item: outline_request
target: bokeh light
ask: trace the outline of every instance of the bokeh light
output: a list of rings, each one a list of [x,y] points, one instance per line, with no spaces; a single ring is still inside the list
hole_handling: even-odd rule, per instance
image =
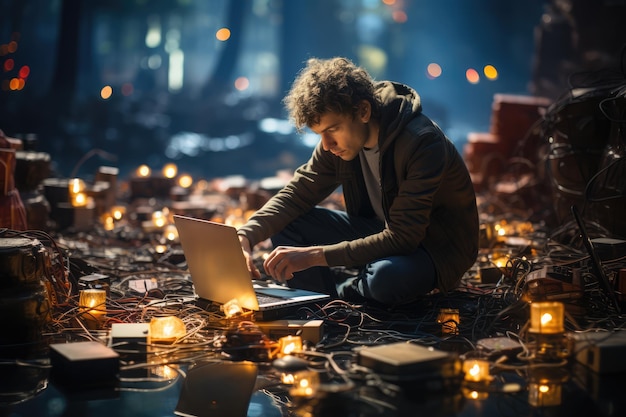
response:
[[[466,70],[466,78],[469,83],[473,84],[477,84],[480,80],[480,76],[478,72],[474,69],[470,68]]]
[[[483,70],[483,72],[486,78],[490,80],[496,80],[498,77],[498,72],[494,65],[486,65]]]
[[[249,86],[250,83],[249,82],[248,78],[244,77],[238,77],[235,81],[234,85],[237,90],[241,91],[246,90]]]
[[[112,95],[112,87],[107,85],[108,86],[105,86],[101,89],[100,94],[101,98],[105,100],[109,99]]]
[[[216,33],[216,38],[220,41],[225,41],[229,39],[231,35],[231,33],[229,29],[227,28],[220,28]]]
[[[428,78],[432,79],[437,78],[442,75],[442,69],[440,65],[436,63],[430,63],[427,67],[427,74]]]

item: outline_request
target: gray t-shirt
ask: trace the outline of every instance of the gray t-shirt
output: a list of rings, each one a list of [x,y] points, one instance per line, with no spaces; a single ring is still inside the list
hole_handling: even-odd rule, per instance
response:
[[[385,219],[382,204],[382,194],[380,180],[379,149],[377,144],[374,148],[365,148],[359,153],[364,179],[371,204],[377,216],[381,221],[385,222]]]

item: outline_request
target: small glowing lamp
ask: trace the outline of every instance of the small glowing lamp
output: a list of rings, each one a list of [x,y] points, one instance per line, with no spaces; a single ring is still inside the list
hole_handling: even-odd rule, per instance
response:
[[[177,240],[179,236],[178,234],[178,230],[175,225],[171,224],[168,225],[164,227],[163,237],[168,241],[175,241]]]
[[[442,325],[442,334],[458,334],[458,327],[460,320],[459,310],[450,308],[444,308],[440,310],[438,317],[437,322]]]
[[[316,371],[308,370],[293,373],[293,383],[289,392],[293,397],[310,398],[314,396],[318,391],[320,384],[319,376]]]
[[[291,355],[287,355],[277,359],[273,361],[273,366],[276,370],[280,372],[281,383],[288,385],[293,385],[295,382],[295,374],[301,372],[308,370],[308,361],[302,358]]]
[[[191,175],[187,174],[182,174],[178,179],[178,185],[183,188],[190,188],[193,184],[193,179]]]
[[[464,397],[467,399],[480,401],[481,400],[486,400],[489,396],[488,392],[484,391],[481,391],[464,387],[462,387],[462,392]]]
[[[87,194],[85,192],[86,186],[83,180],[78,178],[70,179],[68,186],[69,196],[70,202],[73,207],[85,207],[88,202]]]
[[[489,362],[485,360],[475,359],[469,359],[464,361],[463,366],[463,370],[465,375],[464,378],[466,381],[475,382],[487,382],[491,380],[489,369]]]
[[[145,178],[150,176],[151,175],[151,171],[150,167],[144,164],[142,164],[137,168],[136,173],[137,177],[140,177]]]
[[[302,352],[302,338],[299,336],[293,336],[292,335],[281,337],[278,341],[278,356],[281,357],[295,353]]]
[[[550,301],[548,302],[532,302],[530,305],[530,325],[529,332],[539,334],[559,334],[564,332],[564,306],[562,302],[554,301]]]
[[[239,315],[243,313],[243,310],[239,303],[237,299],[233,299],[221,305],[221,309],[224,313],[226,318],[231,318],[235,316]]]
[[[528,388],[528,401],[530,405],[536,407],[557,406],[561,404],[562,392],[562,385],[559,383],[555,383],[548,381],[543,381],[538,381],[529,383]]]
[[[125,216],[126,212],[126,208],[123,206],[115,206],[111,208],[111,214],[114,220],[118,221],[122,219]]]
[[[162,211],[158,210],[152,213],[152,221],[154,225],[158,228],[161,228],[165,226],[167,222],[167,217]]]
[[[100,318],[106,314],[106,290],[102,289],[85,289],[79,291],[79,308],[82,313],[93,318]]]
[[[168,163],[163,167],[162,172],[162,173],[164,177],[172,179],[172,178],[176,177],[176,176],[178,172],[178,168],[176,164],[172,163]]]
[[[164,316],[160,317],[152,317],[150,321],[150,331],[152,342],[171,343],[186,335],[186,327],[183,321],[179,318],[175,316]]]
[[[102,223],[105,230],[110,231],[114,229],[115,228],[115,224],[113,216],[111,214],[107,213],[101,217]]]

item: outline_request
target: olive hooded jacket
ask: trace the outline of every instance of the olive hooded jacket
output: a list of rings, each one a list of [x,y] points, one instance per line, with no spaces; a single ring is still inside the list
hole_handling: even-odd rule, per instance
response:
[[[329,266],[359,267],[386,256],[410,254],[421,244],[432,257],[438,274],[438,288],[445,292],[457,286],[464,273],[472,266],[477,257],[479,223],[474,189],[466,165],[454,145],[430,119],[422,113],[421,101],[416,91],[405,85],[387,81],[376,83],[376,90],[381,102],[379,143],[381,184],[386,226],[381,232],[360,239],[323,246],[324,255]],[[310,159],[296,170],[291,181],[259,210],[237,232],[247,237],[253,246],[279,232],[290,222],[321,202],[341,185],[347,212],[352,215],[375,217],[366,189],[359,158],[347,162],[323,149],[319,142]],[[414,274],[419,280],[419,270]]]

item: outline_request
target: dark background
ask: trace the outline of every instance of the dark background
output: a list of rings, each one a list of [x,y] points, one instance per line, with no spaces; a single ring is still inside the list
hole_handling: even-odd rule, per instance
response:
[[[241,174],[254,179],[273,175],[280,169],[292,169],[305,160],[317,138],[296,134],[286,119],[280,100],[307,57],[345,56],[364,66],[378,79],[392,79],[411,85],[422,95],[424,111],[439,123],[460,149],[471,132],[489,131],[492,97],[497,93],[546,96],[555,99],[568,88],[567,77],[572,71],[615,65],[625,40],[624,1],[607,0],[565,1],[530,0],[511,2],[496,0],[304,0],[300,1],[274,0],[55,0],[0,1],[0,129],[10,136],[23,138],[27,147],[50,153],[55,170],[61,177],[74,173],[87,177],[101,165],[115,165],[123,176],[145,163],[157,170],[169,161],[177,162],[180,170],[201,178]],[[425,68],[433,61],[442,66],[442,76],[430,79]],[[498,79],[489,81],[481,73],[487,63],[498,68]],[[475,68],[482,76],[477,84],[466,81],[465,70]],[[224,26],[230,29],[231,37],[225,42],[216,41],[215,32]],[[182,84],[172,86],[171,69],[182,68]],[[234,84],[239,77],[247,77],[249,87],[239,91]],[[11,89],[11,81],[22,77],[23,88]],[[101,88],[112,87],[110,99],[101,97]],[[171,60],[184,55],[182,67]],[[95,156],[82,163],[81,159],[90,152]]]

